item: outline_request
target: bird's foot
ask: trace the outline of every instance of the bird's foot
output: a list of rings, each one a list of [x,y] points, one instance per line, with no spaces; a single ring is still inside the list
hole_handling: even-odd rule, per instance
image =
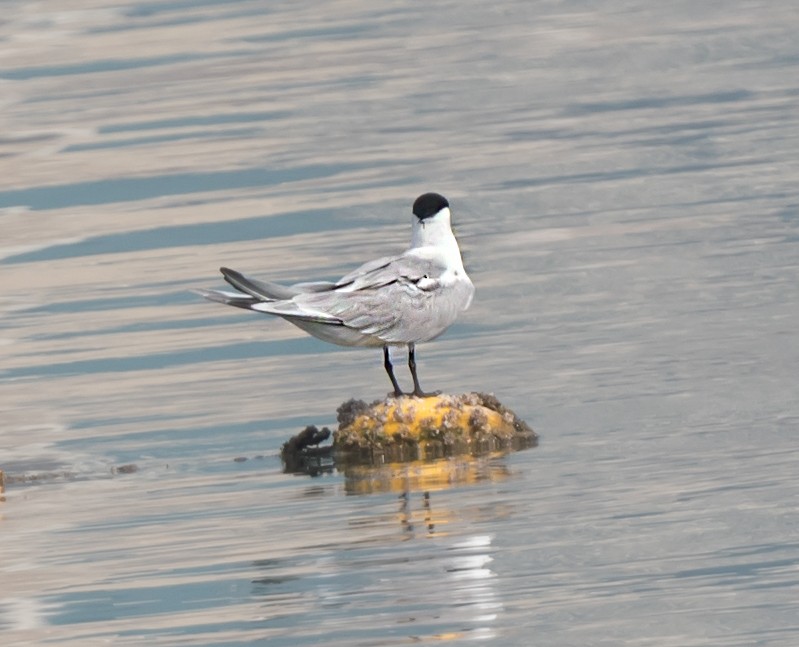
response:
[[[425,392],[418,388],[412,392],[406,395],[419,398],[423,398],[434,397],[439,396],[442,392],[438,390],[430,392]]]
[[[422,398],[435,397],[440,395],[442,392],[438,390],[431,392],[425,392],[419,389],[409,392],[397,391],[389,392],[386,397],[393,398],[411,397]]]

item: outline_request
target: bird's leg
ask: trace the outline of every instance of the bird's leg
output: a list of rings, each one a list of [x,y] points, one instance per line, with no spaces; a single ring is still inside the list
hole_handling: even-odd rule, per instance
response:
[[[395,397],[400,397],[404,395],[395,377],[390,359],[388,346],[383,346],[384,360],[384,367],[390,379],[394,389],[394,393]]]
[[[409,354],[408,365],[412,376],[414,387],[412,394],[417,397],[431,397],[439,395],[440,391],[429,392],[429,393],[422,391],[419,382],[416,370],[415,351],[415,343],[408,343]]]

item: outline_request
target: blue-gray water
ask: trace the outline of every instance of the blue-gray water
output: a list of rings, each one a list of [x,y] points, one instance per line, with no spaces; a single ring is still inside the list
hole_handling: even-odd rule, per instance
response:
[[[3,644],[388,645],[486,642],[499,645],[788,646],[799,644],[799,428],[799,12],[792,1],[654,2],[385,2],[11,2],[0,20],[0,277],[0,465],[10,482],[0,505],[0,628]],[[306,424],[332,424],[338,404],[351,397],[377,398],[389,391],[379,352],[330,348],[284,323],[202,302],[189,288],[220,286],[220,264],[279,281],[335,278],[366,258],[400,251],[408,240],[412,199],[428,189],[447,194],[477,294],[473,306],[443,338],[418,349],[423,387],[491,391],[539,431],[541,446],[508,456],[312,477],[283,475],[278,446]]]

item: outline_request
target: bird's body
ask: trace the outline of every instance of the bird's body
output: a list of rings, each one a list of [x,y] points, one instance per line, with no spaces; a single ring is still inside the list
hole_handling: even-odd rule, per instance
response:
[[[224,277],[238,292],[207,290],[199,292],[209,300],[282,317],[318,339],[344,346],[380,347],[384,348],[384,363],[397,396],[403,394],[394,376],[388,353],[388,346],[407,345],[409,349],[409,363],[414,383],[413,395],[422,396],[415,370],[415,344],[432,340],[444,332],[471,303],[474,287],[463,266],[460,250],[451,229],[449,204],[444,197],[434,193],[421,195],[414,203],[411,245],[404,253],[367,262],[335,282],[301,283],[289,286],[251,279],[233,270],[220,268]]]

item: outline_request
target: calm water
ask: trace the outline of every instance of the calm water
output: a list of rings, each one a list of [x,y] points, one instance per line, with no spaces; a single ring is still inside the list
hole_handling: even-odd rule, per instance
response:
[[[799,410],[796,372],[799,356],[799,11],[791,0],[717,3],[588,2],[419,3],[75,0],[54,3],[4,2],[0,22],[0,277],[0,465],[11,481],[0,504],[0,627],[3,644],[389,645],[485,642],[499,645],[768,646],[799,644]],[[380,397],[390,389],[377,352],[328,347],[287,324],[201,302],[189,288],[222,286],[216,269],[223,264],[276,281],[337,277],[367,257],[396,252],[408,242],[411,201],[427,189],[448,195],[477,294],[473,307],[444,337],[418,351],[423,386],[451,391],[491,390],[539,431],[540,447],[502,457],[302,477],[282,474],[278,446],[306,424],[331,424],[342,400]]]

